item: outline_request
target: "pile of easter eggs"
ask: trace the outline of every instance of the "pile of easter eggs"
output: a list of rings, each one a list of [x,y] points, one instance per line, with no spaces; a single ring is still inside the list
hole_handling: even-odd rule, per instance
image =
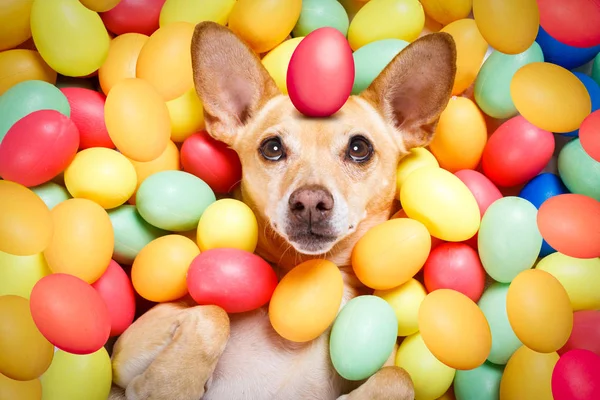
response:
[[[600,395],[600,23],[600,5],[585,0],[438,0],[8,0],[0,9],[0,321],[0,395],[1,399],[105,400],[113,378],[107,342],[123,333],[149,306],[189,296],[199,304],[215,304],[234,314],[267,306],[274,331],[290,341],[307,342],[330,330],[330,355],[333,366],[345,379],[360,380],[370,377],[389,359],[411,375],[417,400],[599,399]],[[255,51],[278,87],[308,117],[328,117],[341,108],[350,95],[360,95],[397,54],[420,36],[439,31],[452,35],[457,47],[457,73],[452,93],[429,147],[412,149],[397,167],[397,194],[402,207],[391,219],[368,230],[355,246],[350,259],[354,274],[372,292],[344,303],[341,267],[323,258],[302,262],[281,278],[256,251],[260,230],[253,210],[231,196],[243,175],[237,154],[205,131],[202,101],[194,89],[190,45],[195,23],[208,20],[229,27]]]

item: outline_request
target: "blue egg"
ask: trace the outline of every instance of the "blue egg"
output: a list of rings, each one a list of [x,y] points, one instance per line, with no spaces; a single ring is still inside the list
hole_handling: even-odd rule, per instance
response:
[[[587,90],[590,96],[592,107],[591,112],[593,112],[600,109],[600,86],[594,79],[587,75],[583,73],[579,72],[573,72],[574,75],[583,83]],[[569,137],[577,137],[579,134],[579,129],[567,133],[561,134]]]
[[[556,64],[570,70],[571,69],[576,68],[585,64],[592,60],[600,51],[600,45],[587,48],[577,48],[560,42],[552,37],[540,26],[536,40],[542,49],[544,56],[546,62]]]

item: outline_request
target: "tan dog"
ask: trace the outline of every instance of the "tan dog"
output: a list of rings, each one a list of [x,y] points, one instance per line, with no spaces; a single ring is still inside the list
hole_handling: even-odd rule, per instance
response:
[[[345,280],[344,304],[357,295],[370,293],[354,276],[350,263],[351,252],[358,239],[370,228],[390,218],[395,209],[396,189],[395,173],[398,162],[414,146],[426,146],[431,140],[439,117],[450,98],[455,75],[456,54],[453,39],[444,33],[430,34],[412,43],[396,57],[362,95],[351,97],[336,115],[323,119],[310,119],[298,114],[287,96],[282,95],[256,55],[230,29],[206,21],[197,25],[192,43],[192,54],[196,90],[203,101],[207,128],[213,137],[228,144],[239,154],[243,167],[243,179],[238,197],[252,208],[259,222],[260,236],[257,253],[273,264],[281,275],[302,261],[323,256],[340,266]],[[337,399],[402,400],[415,398],[412,382],[407,373],[398,367],[384,367],[365,382],[346,382],[333,370],[328,351],[328,331],[310,343],[292,343],[280,337],[271,327],[266,308],[247,313],[228,315],[216,306],[194,306],[192,301],[156,305],[136,321],[116,342],[113,354],[114,385],[111,398],[174,400],[273,400]]]

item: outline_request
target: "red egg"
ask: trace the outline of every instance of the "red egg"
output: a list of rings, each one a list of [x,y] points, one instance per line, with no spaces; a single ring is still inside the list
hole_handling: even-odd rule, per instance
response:
[[[553,133],[541,129],[530,123],[521,116],[516,116],[503,123],[490,137],[484,149],[482,160],[483,173],[495,184],[502,187],[511,187],[525,183],[541,172],[551,159],[555,146],[555,142]]]
[[[98,350],[106,344],[111,330],[111,323],[109,311],[103,299],[93,287],[79,278],[72,275],[60,273],[54,273],[41,278],[33,288],[30,297],[30,308],[33,319],[37,327],[47,340],[60,349],[73,354],[89,354]]]
[[[66,96],[71,108],[71,119],[79,130],[80,140],[79,149],[85,149],[95,147],[104,147],[114,149],[115,145],[110,138],[105,124],[104,111],[104,107],[106,98],[103,94],[96,91],[84,88],[74,87],[61,88],[62,93]]]
[[[237,153],[225,144],[212,138],[206,131],[203,131],[192,135],[183,142],[181,149],[181,162],[183,170],[198,177],[208,184],[215,193],[229,193],[240,181],[242,177],[242,167]]]
[[[190,295],[200,305],[217,305],[229,313],[236,313],[250,311],[261,307],[268,303],[278,283],[277,276],[269,264],[259,256],[246,251],[230,248],[221,248],[204,251],[193,260],[188,271],[187,284]]]
[[[590,350],[600,357],[600,310],[583,310],[574,312],[573,317],[573,328],[569,338],[566,343],[558,352],[561,355],[573,349],[583,349]]]
[[[111,327],[110,336],[117,336],[123,333],[132,323],[135,315],[136,307],[135,293],[131,282],[125,271],[122,269],[120,265],[112,260],[104,273],[92,286],[102,298],[107,305],[111,321]]]
[[[299,44],[292,55],[287,72],[287,85],[289,97],[298,111],[309,117],[326,117],[335,113],[345,104],[351,93],[355,75],[355,67],[351,48],[345,36],[339,30],[329,27],[324,27],[315,30],[307,35]]]
[[[497,200],[503,197],[500,191],[486,176],[479,172],[467,169],[458,171],[455,174],[468,188],[474,196],[479,207],[481,218],[489,206]]]
[[[600,2],[597,0],[537,0],[540,16],[540,24],[547,33],[557,40],[568,45],[576,47],[592,47],[600,44]]]
[[[552,393],[554,400],[585,400],[600,399],[600,356],[588,350],[578,349],[574,349],[562,355],[554,367],[551,380]]]
[[[49,181],[65,170],[76,155],[79,144],[79,133],[75,124],[66,116],[55,110],[41,110],[30,113],[15,123],[9,130],[0,144],[0,177],[30,187],[39,185]]]
[[[600,257],[600,202],[585,195],[568,193],[555,196],[548,199],[540,206],[537,217],[538,228],[542,236],[550,246],[559,252],[575,258],[591,258]]]
[[[149,36],[159,28],[159,19],[161,10],[166,0],[121,0],[115,7],[106,12],[99,13],[107,29],[117,35],[128,33],[141,33]]]
[[[579,130],[579,138],[582,147],[587,154],[595,160],[600,162],[600,110],[597,110],[589,115],[582,123]]]

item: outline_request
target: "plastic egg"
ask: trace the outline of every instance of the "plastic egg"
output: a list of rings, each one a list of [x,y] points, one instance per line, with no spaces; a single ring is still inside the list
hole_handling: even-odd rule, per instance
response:
[[[421,222],[425,225],[432,236],[447,241],[461,241],[469,239],[478,231],[480,220],[480,213],[476,199],[465,184],[457,177],[450,172],[440,168],[420,168],[411,173],[404,182],[400,195],[400,200],[406,213],[409,217]]]
[[[591,61],[600,51],[600,46],[588,47],[583,48],[579,47],[570,46],[555,39],[551,36],[540,26],[536,39],[536,42],[540,45],[544,53],[545,61],[558,65],[570,70],[571,69],[579,67]]]
[[[581,146],[588,155],[596,161],[600,162],[600,142],[598,132],[600,129],[600,110],[597,110],[588,116],[583,122],[579,131],[579,135]]]
[[[235,4],[229,16],[229,20],[228,25],[230,29],[244,40],[258,54],[266,52],[274,48],[283,41],[291,32],[299,18],[302,6],[302,0],[238,0]]]
[[[502,194],[496,186],[484,175],[477,171],[467,169],[466,169],[455,172],[455,174],[469,189],[475,198],[478,204],[480,212],[480,216],[483,217],[488,207],[497,200],[503,197]]]
[[[289,97],[298,111],[309,117],[327,117],[337,112],[346,102],[351,93],[355,74],[355,68],[352,56],[352,52],[344,35],[334,28],[324,27],[314,31],[305,37],[297,46],[292,56],[288,67],[286,81]]]
[[[193,134],[204,129],[205,124],[204,121],[203,106],[201,101],[198,96],[194,87],[180,96],[166,103],[169,112],[171,124],[171,140],[175,142],[182,142]]]
[[[352,94],[357,95],[369,87],[373,81],[377,78],[384,69],[409,43],[403,39],[384,39],[371,42],[361,47],[353,53],[353,57],[355,66],[355,76],[352,90]]]
[[[366,295],[356,297],[349,301],[341,310],[337,316],[331,330],[329,345],[331,360],[336,371],[345,379],[353,381],[366,379],[378,371],[390,357],[396,343],[397,335],[397,323],[394,311],[388,303],[377,296]]]
[[[416,333],[405,338],[400,345],[397,351],[394,364],[409,373],[414,386],[415,394],[415,399],[424,400],[433,400],[437,399],[445,393],[450,388],[455,377],[456,370],[444,364],[435,357],[426,346],[420,333]]]
[[[60,203],[70,198],[72,198],[67,189],[63,186],[52,181],[51,181],[44,184],[30,188],[36,195],[42,199],[49,209],[53,208]]]
[[[561,179],[570,192],[585,195],[600,201],[600,162],[595,160],[586,153],[582,146],[579,138],[576,138],[564,145],[559,154],[558,159],[558,171]]]
[[[431,248],[431,238],[427,229],[424,224],[416,220],[408,218],[399,218],[386,221],[369,229],[358,241],[353,249],[351,259],[352,267],[358,279],[368,287],[379,290],[391,289],[407,282],[423,267]]]
[[[297,47],[304,37],[296,37],[285,41],[267,53],[261,60],[262,65],[263,65],[275,82],[280,91],[284,94],[288,94],[287,83],[286,83],[288,67],[292,56]]]
[[[204,251],[192,261],[187,276],[187,287],[191,296],[200,305],[217,305],[229,313],[248,312],[262,307],[268,303],[278,283],[278,278],[269,263],[251,252],[233,248],[221,248]]]
[[[27,80],[38,80],[47,82],[55,85],[57,77],[57,73],[49,67],[37,51],[25,49],[15,49],[6,51],[0,52],[0,96],[14,85]]]
[[[351,20],[348,32],[348,40],[352,49],[355,51],[366,44],[379,40],[396,38],[410,42],[416,40],[424,27],[425,19],[425,14],[423,8],[418,0],[371,0],[363,6]]]
[[[72,120],[55,110],[40,110],[27,115],[15,123],[9,130],[0,144],[0,175],[3,179],[13,181],[29,187],[39,185],[49,181],[67,168],[76,155],[79,144],[79,132]]]
[[[10,49],[26,41],[31,37],[30,16],[33,0],[5,0],[3,6],[3,11],[0,15],[0,51]]]
[[[40,400],[42,395],[42,390],[40,380],[36,379],[25,381],[14,380],[0,374],[0,391],[7,400]]]
[[[563,354],[573,349],[586,349],[591,351],[600,356],[600,310],[585,310],[581,311],[575,311],[573,315],[573,328],[570,336],[567,342],[558,352],[559,354]]]
[[[100,14],[102,19],[108,30],[118,36],[128,33],[138,33],[146,35],[150,35],[159,28],[159,16],[166,0],[121,0],[115,7],[108,11]]]
[[[329,328],[334,321],[341,305],[343,293],[343,278],[337,266],[328,260],[316,259],[303,262],[295,267],[283,277],[273,292],[269,305],[269,319],[275,331],[285,339],[295,342],[308,342],[318,337]]]
[[[554,368],[560,357],[554,352],[548,353],[538,353],[522,345],[513,355],[505,367],[500,385],[499,399],[524,399],[547,400],[553,400],[551,385],[551,379]]]
[[[203,21],[213,21],[222,25],[226,25],[230,14],[237,0],[203,0],[191,2],[187,0],[166,0],[160,12],[159,22],[160,28],[168,24],[182,21],[191,23],[195,25]]]
[[[591,72],[591,76],[600,86],[600,61],[599,63],[600,56],[596,55],[596,56],[593,63]]]
[[[200,252],[196,244],[192,240],[180,235],[173,234],[160,237],[147,244],[138,254],[133,263],[131,271],[131,279],[136,292],[145,299],[154,302],[163,302],[172,301],[182,297],[188,293],[186,281],[186,275],[191,263]]]
[[[44,256],[51,270],[55,273],[66,273],[76,276],[88,283],[93,283],[104,273],[111,259],[114,247],[114,237],[112,225],[106,211],[96,203],[87,199],[69,199],[59,204],[51,210],[54,229],[54,233],[49,245],[44,249]]]
[[[584,84],[571,72],[559,66],[545,62],[534,62],[521,67],[514,75],[510,85],[511,96],[517,109],[522,116],[535,126],[548,131],[559,133],[569,132],[578,129],[583,120],[591,111],[591,100]]]
[[[33,39],[40,54],[52,69],[65,76],[86,76],[96,71],[103,63],[107,57],[110,40],[108,33],[101,19],[97,13],[87,8],[78,1],[68,0],[48,0],[46,1],[34,1],[31,11],[31,30]]]
[[[439,31],[450,34],[454,39],[456,46],[456,56],[457,70],[452,93],[454,95],[458,95],[462,93],[475,81],[484,59],[485,55],[488,50],[488,44],[479,31],[476,22],[468,18],[455,21],[445,26]]]
[[[399,194],[402,189],[402,187],[408,176],[414,171],[420,168],[429,167],[439,167],[439,164],[435,156],[427,149],[420,147],[416,147],[411,149],[407,155],[400,160],[396,172],[396,180]],[[371,45],[367,45],[366,48]]]
[[[115,148],[107,131],[104,119],[104,109],[106,97],[97,91],[83,88],[70,87],[68,88],[62,88],[61,91],[68,99],[71,110],[71,119],[79,131],[79,149],[85,149],[95,147]]]
[[[98,77],[101,88],[104,94],[108,94],[114,85],[125,79],[136,77],[137,59],[142,48],[145,44],[149,37],[145,35],[137,33],[125,33],[114,38],[110,43],[108,54],[106,60],[98,70]]]
[[[53,358],[54,347],[39,331],[29,310],[30,302],[24,298],[12,295],[0,296],[0,319],[4,322],[0,328],[0,372],[9,378],[21,381],[31,380],[37,378],[47,370]]]
[[[0,180],[0,251],[19,256],[30,256],[42,252],[49,244],[53,234],[54,228],[50,211],[43,201],[29,189],[19,184],[9,181]]]
[[[420,304],[425,297],[427,293],[425,289],[421,283],[412,277],[409,281],[395,288],[387,290],[376,290],[373,294],[387,301],[393,307],[398,323],[398,336],[405,337],[418,332],[418,312]]]
[[[498,397],[503,370],[501,366],[495,365],[489,362],[486,362],[477,368],[470,370],[457,370],[453,384],[455,395],[457,400],[498,400]]]
[[[598,379],[600,376],[600,357],[589,350],[577,349],[568,352],[561,356],[554,368],[551,381],[553,398],[556,400],[582,400],[600,398],[600,383]]]
[[[14,295],[29,299],[32,288],[41,278],[51,273],[45,260],[42,253],[29,256],[16,256],[0,251],[0,296],[9,295]]]
[[[600,10],[596,3],[585,0],[576,0],[570,1],[566,4],[559,0],[538,0],[538,4],[540,15],[540,25],[550,34],[558,40],[569,45],[579,47],[586,47],[595,46],[600,44],[600,27],[597,23],[600,18]]]
[[[510,84],[515,73],[523,66],[531,63],[544,61],[544,55],[538,43],[534,42],[530,47],[521,53],[517,54],[505,54],[496,50],[492,51],[481,67],[475,81],[474,92],[474,97],[477,104],[482,111],[493,118],[503,119],[512,117],[518,114],[510,93]]]
[[[302,37],[307,35],[317,29],[328,26],[337,29],[345,36],[347,35],[349,24],[348,16],[342,4],[335,0],[302,0],[302,9],[298,20],[292,32],[294,37]]]
[[[121,0],[80,0],[83,5],[93,11],[98,12],[104,12],[109,10],[115,7]]]
[[[164,100],[151,84],[141,79],[133,78],[122,80],[113,86],[106,99],[105,108],[105,123],[111,139],[122,154],[136,161],[145,162],[158,158],[165,149],[169,141],[171,126],[169,112]]]
[[[447,25],[457,20],[467,18],[471,12],[472,4],[472,0],[447,0],[443,1],[435,0],[421,0],[421,3],[425,11],[426,15],[430,17],[437,22],[443,25]]]
[[[440,116],[433,139],[429,146],[441,167],[451,172],[455,172],[462,169],[475,169],[479,164],[487,139],[487,128],[483,115],[474,102],[464,97],[453,97]]]

